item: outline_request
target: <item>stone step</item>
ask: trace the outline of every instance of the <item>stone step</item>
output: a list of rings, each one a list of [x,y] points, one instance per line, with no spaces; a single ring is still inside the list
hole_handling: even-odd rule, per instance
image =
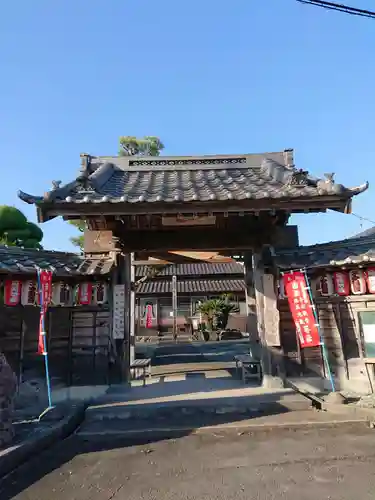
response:
[[[177,420],[181,421],[194,419],[198,421],[220,415],[225,415],[229,418],[239,416],[249,418],[255,415],[264,414],[274,414],[311,409],[311,402],[305,398],[294,395],[287,397],[280,397],[270,398],[254,397],[187,400],[153,402],[149,401],[140,402],[134,401],[125,402],[117,401],[108,402],[104,404],[88,407],[86,411],[86,422],[110,420],[138,421]]]

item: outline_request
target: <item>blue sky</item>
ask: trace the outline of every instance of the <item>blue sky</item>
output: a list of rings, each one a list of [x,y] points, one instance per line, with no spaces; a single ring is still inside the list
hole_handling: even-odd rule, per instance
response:
[[[52,180],[71,181],[79,168],[79,153],[84,152],[100,155],[116,154],[118,137],[122,135],[159,135],[166,144],[165,154],[209,154],[262,152],[294,147],[297,166],[318,175],[334,170],[338,182],[353,186],[369,180],[371,189],[354,200],[353,212],[371,220],[375,219],[371,185],[375,179],[373,164],[375,112],[374,88],[375,72],[375,20],[354,17],[300,4],[293,0],[157,0],[13,0],[0,6],[1,23],[0,136],[1,165],[0,204],[10,204],[21,208],[31,220],[35,220],[35,209],[19,201],[16,194],[18,189],[39,195],[50,188]],[[294,217],[300,228],[300,242],[306,244],[344,238],[372,225],[351,215],[329,214]],[[60,219],[43,225],[45,248],[71,250],[69,238],[75,231]],[[372,0],[350,0],[353,6],[375,8]]]

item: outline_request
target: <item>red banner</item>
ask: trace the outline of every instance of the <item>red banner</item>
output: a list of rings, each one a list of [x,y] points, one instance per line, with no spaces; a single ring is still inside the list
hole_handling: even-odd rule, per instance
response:
[[[39,305],[41,306],[40,317],[39,329],[38,348],[38,353],[46,355],[45,342],[46,331],[45,330],[45,321],[47,309],[51,301],[52,297],[52,271],[40,270],[39,273],[39,290],[38,288]]]
[[[320,337],[307,287],[305,276],[303,272],[296,272],[284,273],[284,285],[290,308],[295,325],[301,348],[320,346]]]
[[[146,309],[146,328],[152,328],[152,315],[153,317],[152,310],[152,306],[153,305],[149,304]]]
[[[44,343],[44,338],[45,332],[43,331],[44,319],[44,312],[41,311],[40,317],[39,328],[38,347],[38,354],[45,354]]]
[[[41,293],[42,304],[43,310],[46,311],[51,301],[52,295],[52,272],[50,271],[49,271],[44,270],[40,271],[40,284],[41,290],[39,290],[39,298]]]

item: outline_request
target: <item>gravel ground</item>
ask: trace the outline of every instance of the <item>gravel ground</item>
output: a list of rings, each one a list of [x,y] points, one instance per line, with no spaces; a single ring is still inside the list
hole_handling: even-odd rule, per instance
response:
[[[286,431],[259,432],[252,434],[237,431],[231,432],[219,432],[209,435],[190,435],[181,438],[148,443],[131,443],[116,439],[97,441],[87,440],[74,436],[28,463],[0,482],[0,500],[16,499],[23,500],[106,500],[159,500],[268,499],[297,498],[301,500],[319,499],[342,500],[358,500],[373,499],[375,487],[375,433],[362,425],[342,425],[336,428]]]

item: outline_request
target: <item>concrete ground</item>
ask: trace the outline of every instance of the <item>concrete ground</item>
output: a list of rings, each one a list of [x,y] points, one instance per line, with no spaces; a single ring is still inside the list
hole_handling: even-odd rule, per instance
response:
[[[307,427],[303,430],[278,430],[250,434],[245,431],[220,431],[196,435],[188,435],[173,439],[147,442],[147,438],[137,442],[122,440],[115,436],[111,439],[93,440],[75,436],[67,440],[23,466],[0,483],[0,500],[111,500],[169,500],[204,500],[261,499],[268,500],[297,498],[301,500],[360,500],[373,499],[375,488],[375,432],[361,424],[350,424],[327,429]]]

